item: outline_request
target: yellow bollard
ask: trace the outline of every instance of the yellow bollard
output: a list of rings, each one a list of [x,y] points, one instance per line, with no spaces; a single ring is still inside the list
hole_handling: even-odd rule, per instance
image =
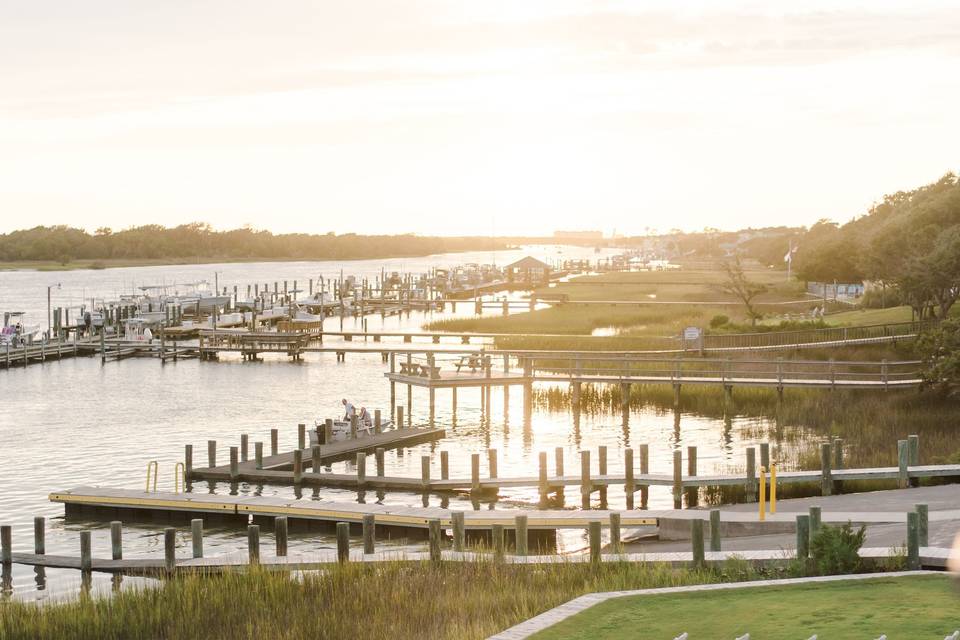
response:
[[[771,464],[770,477],[770,514],[776,514],[776,475],[777,469],[776,464]]]
[[[759,520],[764,522],[766,507],[765,509],[766,495],[766,471],[764,467],[760,467],[759,472]]]
[[[151,473],[152,471],[153,485],[153,491],[156,491],[157,480],[158,470],[158,464],[156,460],[148,462],[147,469],[146,483],[145,492],[150,492],[151,481]]]
[[[175,493],[180,493],[182,487],[185,492],[185,467],[183,462],[177,462],[175,466]]]

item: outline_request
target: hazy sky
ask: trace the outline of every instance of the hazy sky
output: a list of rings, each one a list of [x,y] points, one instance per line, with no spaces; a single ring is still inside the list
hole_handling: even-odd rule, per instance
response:
[[[221,229],[247,224],[276,231],[548,234],[559,228],[599,228],[607,232],[808,224],[821,217],[848,220],[887,192],[918,186],[960,167],[960,10],[957,3],[910,0],[861,2],[593,2],[494,0],[424,2],[184,0],[0,0],[0,232],[41,224],[123,228],[137,224],[206,221]]]

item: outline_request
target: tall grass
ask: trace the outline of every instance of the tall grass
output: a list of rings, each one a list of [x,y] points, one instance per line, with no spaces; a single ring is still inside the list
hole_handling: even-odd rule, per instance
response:
[[[757,576],[753,569],[735,564],[720,569],[696,571],[642,563],[510,565],[487,561],[433,565],[422,563],[345,564],[293,577],[284,572],[254,571],[248,573],[230,572],[218,575],[189,575],[169,580],[159,587],[122,591],[109,598],[89,598],[49,605],[9,602],[0,609],[0,638],[174,638],[256,638],[260,640],[374,638],[481,639],[586,592],[671,586],[751,579]]]

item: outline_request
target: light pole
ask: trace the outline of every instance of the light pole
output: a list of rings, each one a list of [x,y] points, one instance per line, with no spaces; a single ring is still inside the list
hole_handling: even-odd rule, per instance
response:
[[[48,340],[52,335],[52,325],[51,302],[51,292],[54,287],[59,290],[61,287],[60,283],[55,284],[47,286],[47,300],[48,322]]]

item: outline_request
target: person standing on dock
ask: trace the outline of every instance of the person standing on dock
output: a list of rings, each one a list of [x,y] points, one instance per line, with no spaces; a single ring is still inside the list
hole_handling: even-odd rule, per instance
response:
[[[343,405],[344,405],[345,409],[344,421],[349,423],[356,412],[354,405],[345,398],[341,400]]]

